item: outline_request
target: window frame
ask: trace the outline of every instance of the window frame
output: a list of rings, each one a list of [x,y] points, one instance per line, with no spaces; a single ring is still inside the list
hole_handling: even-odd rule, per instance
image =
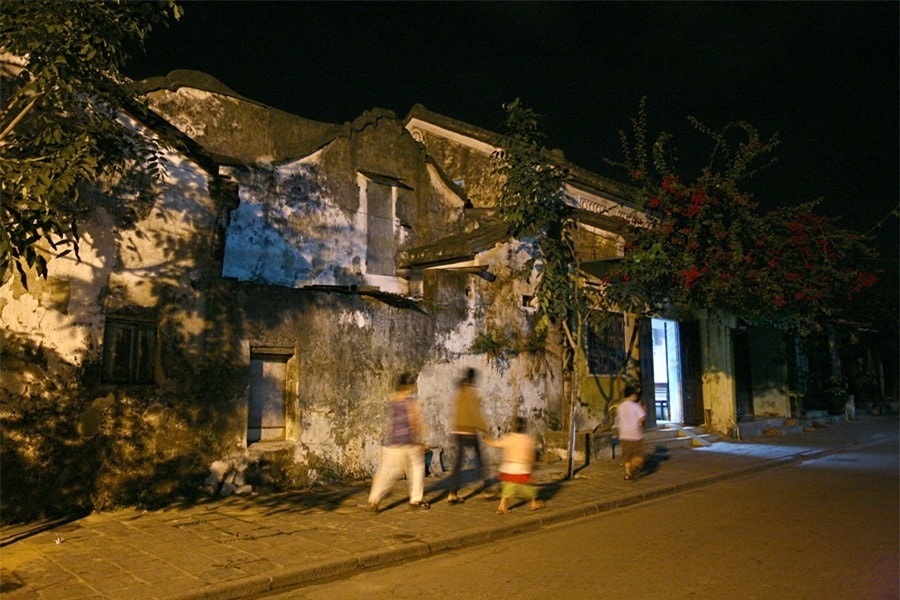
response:
[[[101,383],[113,385],[154,385],[156,381],[156,370],[158,345],[158,322],[154,319],[115,315],[107,317],[104,326],[101,373]],[[124,342],[120,336],[125,333],[129,335]],[[127,352],[127,357],[123,358],[120,353]]]
[[[626,358],[625,347],[625,313],[610,312],[598,322],[597,327],[589,327],[585,342],[585,348],[587,368],[590,375],[599,376],[609,376],[618,374]]]

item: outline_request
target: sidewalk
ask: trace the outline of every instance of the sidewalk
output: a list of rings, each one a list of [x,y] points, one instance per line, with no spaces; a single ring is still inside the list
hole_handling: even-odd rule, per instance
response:
[[[446,477],[426,479],[426,498],[433,503],[430,511],[414,511],[406,507],[405,482],[398,482],[379,514],[366,511],[367,486],[229,498],[196,505],[171,507],[154,511],[123,510],[99,513],[29,535],[23,528],[4,528],[0,534],[2,569],[0,591],[6,599],[235,599],[301,584],[500,538],[773,468],[787,465],[864,444],[898,440],[898,417],[867,417],[785,437],[764,437],[738,442],[719,442],[709,447],[660,451],[654,455],[655,471],[634,482],[624,481],[619,460],[591,464],[579,470],[573,480],[564,481],[564,463],[541,467],[536,474],[547,508],[530,512],[527,503],[515,506],[509,515],[495,514],[496,502],[476,495],[461,505],[446,504]]]

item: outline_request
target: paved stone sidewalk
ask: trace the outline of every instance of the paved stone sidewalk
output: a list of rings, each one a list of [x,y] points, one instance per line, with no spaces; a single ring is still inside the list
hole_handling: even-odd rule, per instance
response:
[[[532,512],[524,502],[507,515],[497,515],[496,500],[485,501],[470,485],[468,502],[453,507],[446,503],[446,478],[427,478],[426,498],[433,502],[431,511],[415,511],[406,507],[405,482],[398,482],[379,514],[366,511],[367,486],[361,486],[247,497],[233,497],[197,505],[175,506],[155,511],[122,510],[99,513],[27,535],[17,528],[5,528],[0,536],[2,568],[0,590],[5,598],[14,599],[229,599],[246,597],[317,580],[512,535],[800,461],[863,444],[898,440],[898,418],[894,417],[866,417],[790,436],[758,438],[739,442],[719,442],[707,448],[661,450],[654,454],[650,474],[633,482],[623,481],[621,464],[617,460],[591,464],[578,470],[573,480],[565,481],[562,465],[544,466],[536,473],[547,508]]]

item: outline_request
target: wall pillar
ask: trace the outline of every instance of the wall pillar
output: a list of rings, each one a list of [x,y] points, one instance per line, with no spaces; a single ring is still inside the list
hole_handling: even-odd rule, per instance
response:
[[[699,315],[702,363],[703,367],[703,387],[704,409],[706,413],[706,424],[714,431],[731,436],[736,432],[736,419],[734,359],[731,331],[735,324],[735,319],[706,311]]]

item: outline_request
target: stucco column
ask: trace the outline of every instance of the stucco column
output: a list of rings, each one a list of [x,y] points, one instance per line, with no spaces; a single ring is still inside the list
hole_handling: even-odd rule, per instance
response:
[[[730,436],[736,431],[736,413],[734,367],[734,360],[731,330],[735,326],[734,319],[705,311],[697,316],[700,325],[701,351],[703,370],[703,395],[708,424],[713,430]]]

